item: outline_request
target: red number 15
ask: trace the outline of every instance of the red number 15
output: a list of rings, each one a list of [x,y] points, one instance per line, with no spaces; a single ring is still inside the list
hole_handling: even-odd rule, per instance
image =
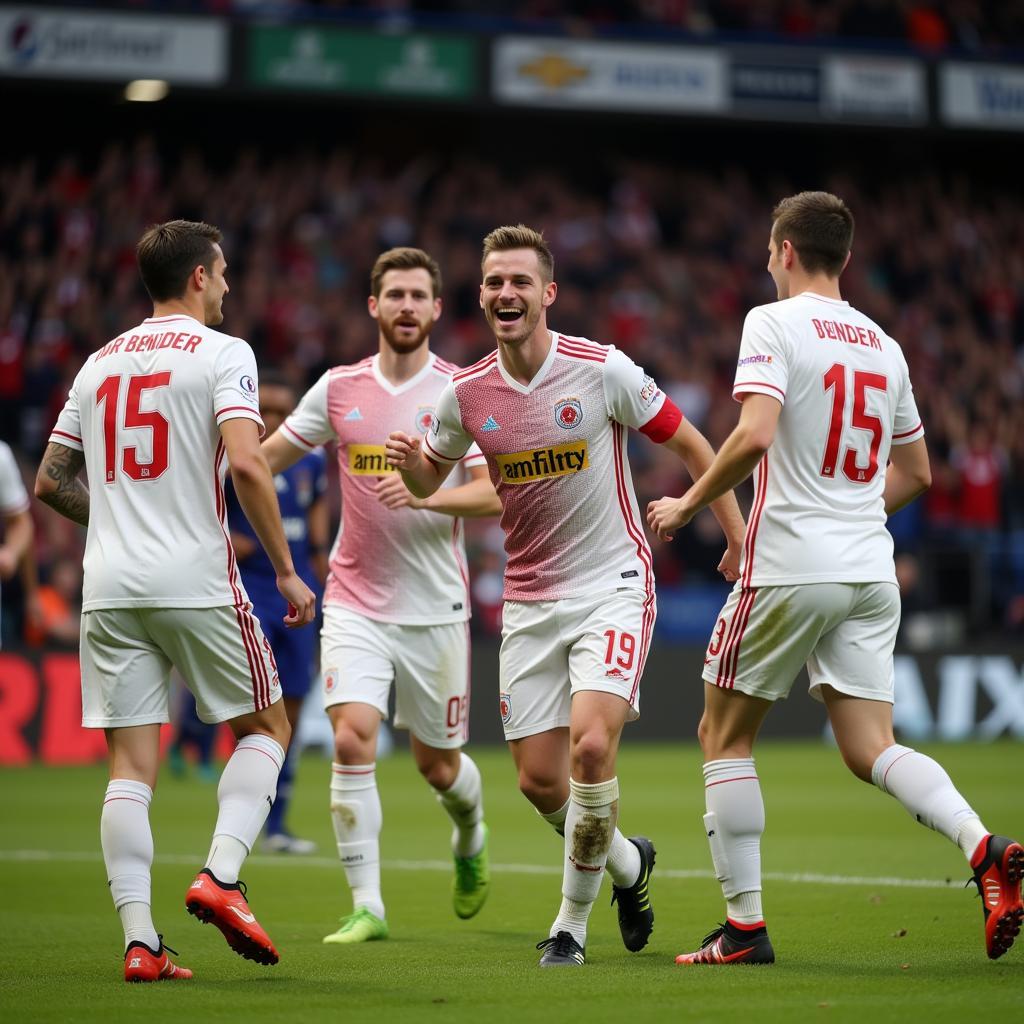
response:
[[[885,375],[863,371],[853,371],[853,406],[850,427],[871,432],[868,466],[858,466],[856,450],[847,447],[841,467],[845,476],[854,483],[869,483],[878,472],[878,454],[883,435],[882,420],[866,412],[866,388],[886,391],[887,381]],[[833,391],[830,425],[820,473],[827,478],[834,479],[838,466],[847,400],[847,366],[836,362],[823,376],[824,392]]]
[[[143,391],[169,386],[171,377],[170,370],[157,373],[134,375],[129,378],[123,423],[125,429],[149,428],[152,432],[152,460],[148,463],[141,463],[138,459],[136,446],[124,447],[122,454],[122,470],[131,479],[137,481],[157,479],[168,467],[169,422],[160,412],[140,410]],[[103,405],[104,479],[107,484],[114,483],[116,475],[117,429],[118,400],[122,381],[121,375],[112,375],[103,380],[96,393],[96,405]]]

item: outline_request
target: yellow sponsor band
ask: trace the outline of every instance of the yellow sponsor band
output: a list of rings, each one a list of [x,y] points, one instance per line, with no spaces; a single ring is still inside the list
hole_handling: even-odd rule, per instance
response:
[[[520,485],[543,479],[571,475],[589,468],[587,441],[581,441],[505,455],[496,455],[495,460],[499,468],[502,482],[512,485]]]
[[[382,476],[396,471],[387,464],[386,457],[386,450],[383,445],[351,444],[348,447],[348,467],[351,475]]]

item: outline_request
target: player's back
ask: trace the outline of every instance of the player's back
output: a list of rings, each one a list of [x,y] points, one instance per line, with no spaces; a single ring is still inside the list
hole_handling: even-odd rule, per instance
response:
[[[892,561],[892,541],[886,529],[883,495],[890,446],[915,440],[923,435],[904,357],[897,343],[870,319],[845,302],[807,293],[752,310],[745,325],[733,394],[762,393],[783,401],[774,442],[758,469],[746,540],[742,580],[748,586],[825,581],[871,582],[895,579]]]
[[[209,607],[239,603],[244,599],[227,533],[223,484],[227,461],[218,423],[241,416],[258,422],[255,360],[248,345],[185,316],[149,319],[92,353],[79,373],[51,439],[66,444],[77,435],[84,451],[90,486],[90,518],[84,563],[83,608],[138,606]]]

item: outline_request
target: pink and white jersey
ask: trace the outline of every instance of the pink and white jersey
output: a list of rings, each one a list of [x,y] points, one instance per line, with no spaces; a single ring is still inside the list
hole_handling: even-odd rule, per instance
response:
[[[503,506],[501,524],[506,536],[505,600],[521,601],[563,599],[629,586],[646,589],[653,597],[652,562],[636,500],[626,454],[626,427],[638,428],[659,443],[674,435],[682,416],[645,371],[619,350],[584,339],[553,334],[548,355],[532,381],[524,386],[506,372],[496,351],[478,363],[456,374],[438,402],[437,416],[425,440],[425,453],[440,464],[456,462],[474,440],[482,451]]]
[[[471,613],[462,519],[410,507],[388,510],[374,492],[379,478],[394,471],[386,463],[384,442],[393,430],[423,435],[433,418],[437,401],[457,367],[431,354],[427,363],[413,378],[395,387],[379,371],[379,356],[327,371],[308,392],[282,426],[282,436],[306,451],[336,439],[342,496],[342,522],[332,551],[324,604],[339,604],[375,620],[406,625],[442,624],[466,621]],[[445,482],[451,487],[468,482],[468,468],[483,464],[483,457],[474,448],[460,460],[462,468]]]
[[[913,395],[907,365],[899,345],[876,324],[847,303],[806,292],[789,299],[752,309],[745,320],[733,393],[736,398],[752,393],[767,394],[783,403],[775,439],[755,473],[755,497],[748,522],[741,573],[743,587],[822,582],[895,582],[892,539],[886,528],[883,494],[890,447],[915,441],[924,433]]]
[[[256,361],[249,345],[182,315],[148,319],[91,354],[77,375],[49,440],[83,452],[90,485],[90,513],[84,561],[83,610],[122,607],[243,607],[249,602],[238,574],[228,533],[223,488],[227,460],[218,425],[232,418],[249,418],[264,429],[258,410]]]

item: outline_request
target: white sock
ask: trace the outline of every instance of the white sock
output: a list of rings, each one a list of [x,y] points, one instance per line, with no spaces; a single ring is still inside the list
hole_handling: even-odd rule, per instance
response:
[[[354,910],[365,908],[383,921],[386,912],[381,894],[379,839],[382,826],[382,811],[375,776],[375,765],[343,765],[333,762],[330,789],[330,809],[339,855],[352,895]]]
[[[479,770],[470,757],[462,752],[460,758],[460,766],[454,781],[447,790],[434,790],[435,794],[454,824],[452,839],[452,848],[455,855],[462,858],[474,856],[480,852],[484,843],[482,796],[482,785]]]
[[[640,853],[636,846],[624,837],[616,827],[608,854],[606,864],[606,870],[615,885],[619,887],[628,887],[633,885],[639,876],[641,865]],[[542,818],[552,825],[558,835],[565,837],[565,823],[570,803],[568,799],[563,806],[555,811],[547,813],[538,812]]]
[[[116,779],[108,783],[101,815],[101,843],[110,891],[124,929],[125,949],[131,942],[141,941],[154,950],[159,949],[159,940],[151,915],[151,871],[154,849],[148,810],[154,794],[149,786],[139,781]]]
[[[565,823],[566,834],[561,907],[549,933],[553,936],[561,931],[569,931],[581,946],[585,945],[589,913],[599,891],[617,819],[619,791],[617,777],[597,784],[582,784],[570,778],[570,801]]]
[[[755,924],[762,921],[760,840],[765,826],[764,804],[753,758],[712,760],[704,764],[706,811],[704,822],[716,875],[727,902],[727,917],[741,924]]]
[[[278,776],[285,757],[285,751],[273,738],[262,734],[251,734],[240,739],[222,773],[218,788],[219,813],[209,854],[205,865],[218,880],[226,884],[237,883],[242,864],[256,842],[274,800]]]
[[[895,744],[884,750],[872,767],[872,781],[882,791],[894,796],[918,822],[944,835],[959,846],[969,861],[981,839],[988,834],[977,815],[954,786],[946,771],[931,758],[905,746]]]

